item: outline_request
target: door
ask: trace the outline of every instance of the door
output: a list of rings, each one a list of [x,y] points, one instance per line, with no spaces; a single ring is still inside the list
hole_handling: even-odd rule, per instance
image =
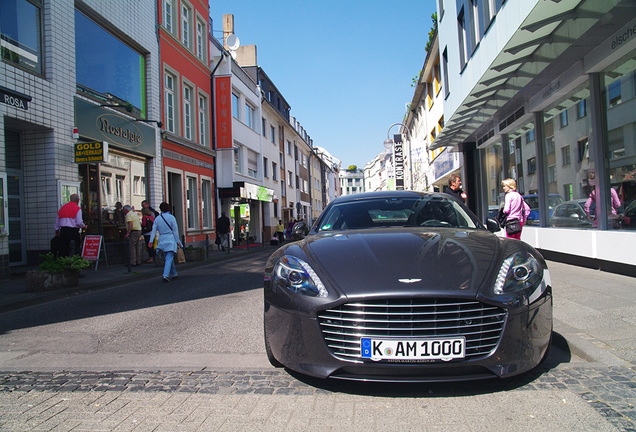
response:
[[[180,236],[184,234],[184,220],[183,194],[184,192],[182,175],[179,173],[171,172],[167,172],[167,191],[166,195],[170,206],[172,215],[176,218]]]

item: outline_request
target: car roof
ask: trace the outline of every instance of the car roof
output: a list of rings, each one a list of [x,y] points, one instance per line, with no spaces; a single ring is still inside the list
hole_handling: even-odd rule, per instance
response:
[[[373,199],[396,198],[416,198],[431,195],[443,195],[439,193],[411,191],[379,191],[375,192],[367,192],[350,195],[347,195],[336,198],[332,203],[338,203],[351,202],[360,200]]]

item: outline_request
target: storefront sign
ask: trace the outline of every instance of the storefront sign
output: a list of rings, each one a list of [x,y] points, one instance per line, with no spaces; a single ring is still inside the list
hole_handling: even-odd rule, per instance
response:
[[[214,166],[210,163],[199,160],[176,152],[167,149],[163,149],[162,155],[167,158],[187,163],[191,165],[213,170]]]
[[[451,153],[448,149],[442,152],[438,157],[434,159],[433,164],[433,168],[434,172],[435,180],[440,179],[455,168],[454,161]]]
[[[232,102],[231,77],[215,77],[215,93],[216,115],[216,149],[228,149],[233,147],[232,130]]]
[[[97,141],[107,141],[111,146],[153,157],[156,153],[156,136],[155,129],[126,116],[120,115],[78,98],[75,98],[75,121],[79,130],[80,136]]]
[[[0,86],[0,102],[14,107],[19,109],[28,110],[28,102],[32,100],[31,96],[25,95],[7,88]]]
[[[86,260],[93,261],[98,261],[101,248],[102,239],[102,235],[87,235],[84,240],[84,244],[82,250],[82,258]]]
[[[108,142],[91,142],[89,143],[79,143],[75,144],[75,154],[74,163],[95,163],[108,162]]]
[[[401,139],[401,135],[395,135],[394,138],[395,143],[394,146],[395,175],[396,190],[404,190],[404,165],[403,148],[403,144]]]

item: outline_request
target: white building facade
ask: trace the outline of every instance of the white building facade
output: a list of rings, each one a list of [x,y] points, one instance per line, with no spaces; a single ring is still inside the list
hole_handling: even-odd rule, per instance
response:
[[[636,273],[636,255],[630,252],[636,238],[631,215],[636,211],[636,139],[636,91],[634,69],[636,62],[636,4],[623,0],[566,0],[558,2],[535,0],[486,1],[482,2],[438,0],[439,46],[442,67],[445,123],[431,148],[453,147],[464,155],[464,180],[469,196],[469,206],[484,218],[503,201],[502,179],[512,177],[534,210],[523,232],[522,239],[540,249],[546,257],[632,274]],[[561,201],[585,202],[590,196],[595,189],[595,221],[580,216],[576,225],[571,218],[567,225],[553,213]],[[619,195],[620,207],[612,204],[612,195]]]

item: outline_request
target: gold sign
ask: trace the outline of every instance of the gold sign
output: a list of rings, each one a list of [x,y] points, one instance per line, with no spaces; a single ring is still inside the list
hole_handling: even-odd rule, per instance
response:
[[[108,143],[104,141],[105,142],[99,142],[79,143],[75,144],[75,163],[93,163],[108,162]]]

